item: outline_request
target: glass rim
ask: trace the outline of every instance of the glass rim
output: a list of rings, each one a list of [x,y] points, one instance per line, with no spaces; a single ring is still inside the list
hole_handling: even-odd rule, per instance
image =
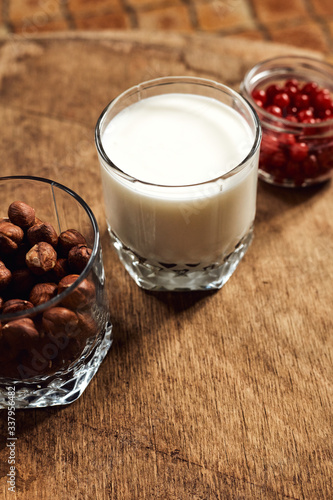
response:
[[[162,77],[145,81],[129,88],[110,101],[103,110],[98,119],[95,128],[95,142],[98,153],[103,160],[110,169],[123,178],[130,182],[158,188],[169,189],[175,189],[180,188],[185,189],[208,184],[223,180],[232,177],[245,168],[249,160],[254,156],[260,145],[261,137],[261,124],[257,113],[253,105],[244,96],[227,86],[216,81],[204,78],[192,76],[171,76],[169,77]],[[151,88],[164,86],[173,84],[191,84],[204,87],[210,87],[228,94],[242,103],[242,104],[250,113],[252,117],[255,129],[255,136],[250,151],[242,161],[226,173],[205,181],[189,184],[181,184],[177,185],[161,184],[145,181],[136,178],[125,172],[116,165],[113,162],[108,156],[105,151],[102,144],[101,129],[104,121],[109,111],[121,100],[137,93]]]
[[[333,118],[315,123],[311,123],[293,122],[283,117],[279,117],[274,115],[257,105],[251,95],[249,84],[255,73],[265,65],[276,62],[278,64],[274,67],[268,68],[267,72],[273,69],[276,71],[281,70],[285,72],[286,68],[280,67],[278,63],[282,64],[289,60],[305,64],[304,69],[311,69],[319,71],[323,74],[323,77],[327,76],[325,72],[325,68],[333,73],[333,65],[326,61],[309,56],[289,55],[284,56],[280,56],[264,59],[256,64],[246,72],[242,82],[241,83],[241,90],[245,90],[247,97],[246,97],[257,113],[261,114],[264,118],[268,119],[273,123],[277,122],[288,127],[293,129],[297,132],[303,129],[325,129],[325,127],[333,125]],[[297,68],[292,68],[292,69],[297,76]],[[263,83],[268,75],[258,82]],[[314,66],[316,65],[321,65],[321,68]]]
[[[4,321],[8,321],[24,317],[38,314],[58,304],[66,297],[72,293],[75,288],[84,280],[89,273],[97,256],[100,240],[100,235],[98,225],[95,216],[87,203],[83,199],[83,198],[74,191],[66,186],[56,181],[42,177],[26,175],[16,175],[12,176],[0,176],[0,184],[4,181],[10,180],[12,181],[17,180],[38,181],[50,185],[51,189],[54,187],[60,189],[73,197],[83,208],[87,214],[92,225],[94,233],[94,239],[92,253],[86,266],[74,283],[67,289],[46,302],[37,306],[10,314],[0,314],[0,322]],[[53,197],[53,201],[55,205],[55,200]]]

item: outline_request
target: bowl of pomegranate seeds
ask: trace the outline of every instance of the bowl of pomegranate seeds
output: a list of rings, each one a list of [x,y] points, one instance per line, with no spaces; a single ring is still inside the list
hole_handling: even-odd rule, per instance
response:
[[[244,96],[256,110],[262,124],[262,139],[259,166],[259,178],[272,184],[289,187],[303,187],[326,181],[331,177],[333,170],[333,66],[317,59],[295,56],[274,58],[261,62],[248,71],[241,85],[241,90]]]

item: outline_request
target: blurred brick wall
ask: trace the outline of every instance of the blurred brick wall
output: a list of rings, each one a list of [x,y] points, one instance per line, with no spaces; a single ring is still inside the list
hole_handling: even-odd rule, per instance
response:
[[[268,40],[319,50],[329,54],[333,53],[333,0],[1,0],[0,34],[13,33],[20,34],[64,30],[134,29],[155,30],[171,30],[183,32],[206,32],[231,37],[245,37],[253,39]]]

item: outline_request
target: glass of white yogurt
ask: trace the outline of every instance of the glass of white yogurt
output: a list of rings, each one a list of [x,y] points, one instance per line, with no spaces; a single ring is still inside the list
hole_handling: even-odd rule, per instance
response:
[[[219,83],[196,77],[165,77],[142,83],[122,93],[105,108],[98,120],[95,132],[95,140],[100,163],[107,222],[111,239],[121,261],[136,283],[144,289],[177,291],[218,289],[222,287],[235,270],[252,240],[256,206],[258,156],[261,137],[260,123],[255,112],[245,99],[235,91]]]

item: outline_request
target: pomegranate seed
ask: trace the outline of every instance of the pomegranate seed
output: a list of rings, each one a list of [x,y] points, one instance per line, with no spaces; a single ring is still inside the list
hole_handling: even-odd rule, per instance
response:
[[[297,116],[299,121],[302,122],[309,118],[313,118],[313,113],[312,109],[308,108],[310,109],[301,110],[298,114]]]
[[[290,85],[289,87],[285,87],[285,94],[286,92],[290,99],[290,102],[293,103],[296,95],[298,94],[298,88],[296,86]]]
[[[298,121],[296,116],[294,115],[290,115],[290,114],[286,116],[286,119],[289,121],[297,123]]]
[[[302,162],[307,157],[308,153],[308,147],[306,143],[302,142],[300,143],[296,143],[292,145],[291,146],[289,152],[291,160],[295,162]]]
[[[331,95],[321,91],[315,95],[314,104],[316,110],[323,110],[330,109],[333,107],[332,102]]]
[[[282,112],[281,108],[275,105],[271,105],[266,108],[266,111],[278,117],[282,117]]]
[[[254,89],[252,93],[252,96],[255,101],[261,101],[264,106],[265,104],[267,99],[265,90],[261,89],[259,90]]]
[[[273,105],[274,105],[282,109],[287,107],[290,103],[290,98],[288,94],[284,92],[283,92],[275,95],[273,99]]]
[[[318,85],[316,82],[308,82],[303,86],[302,91],[302,93],[310,95],[310,96],[315,94],[317,93]]]
[[[305,128],[304,127],[303,134],[307,136],[311,136],[317,133],[318,131],[318,130],[314,125],[318,122],[317,119],[313,118],[305,118],[301,123],[303,124],[312,125],[311,127]]]
[[[329,109],[327,109],[323,112],[323,116],[318,116],[324,120],[329,120],[333,118],[333,110]]]
[[[257,99],[258,100],[254,100],[254,101],[258,107],[263,108],[264,106],[263,102]]]
[[[292,86],[297,88],[298,90],[299,85],[299,81],[297,79],[293,78],[294,79],[290,79],[285,82],[284,86],[287,87],[292,87]]]
[[[317,123],[317,118],[316,120],[313,116],[312,118],[305,118],[302,123],[314,124]]]
[[[306,94],[298,94],[295,96],[294,103],[295,105],[298,109],[299,110],[308,108],[310,104],[310,99],[308,95]]]
[[[272,167],[281,169],[286,163],[287,161],[286,155],[281,150],[276,153],[277,154],[272,155],[271,160]]]
[[[265,153],[266,153],[270,155],[276,153],[279,148],[278,138],[272,135],[268,135],[264,134],[263,139],[262,137],[261,150]]]
[[[278,85],[274,84],[271,84],[266,90],[267,104],[268,104],[272,103],[275,96],[276,95],[282,91],[282,87]]]
[[[280,144],[287,146],[289,146],[295,143],[296,141],[295,137],[293,134],[283,133],[279,135],[279,140]]]

